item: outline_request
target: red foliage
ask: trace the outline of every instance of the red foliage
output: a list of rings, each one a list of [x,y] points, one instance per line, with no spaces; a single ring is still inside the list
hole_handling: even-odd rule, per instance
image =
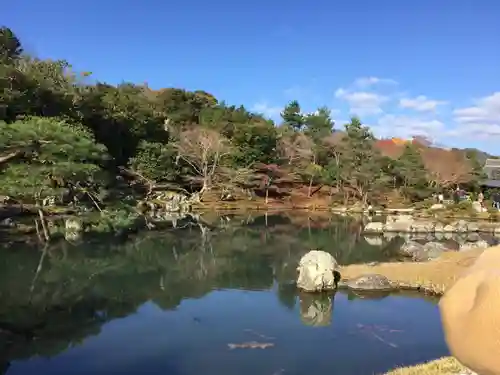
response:
[[[398,158],[402,153],[404,149],[404,145],[398,144],[397,144],[391,139],[380,139],[382,140],[377,140],[375,143],[375,148],[377,148],[382,154],[383,155],[392,158]]]

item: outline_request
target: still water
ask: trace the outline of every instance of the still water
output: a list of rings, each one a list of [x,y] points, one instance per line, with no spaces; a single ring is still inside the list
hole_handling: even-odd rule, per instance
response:
[[[255,375],[302,374],[379,374],[399,365],[408,365],[449,354],[443,341],[436,301],[417,295],[396,294],[375,299],[340,293],[311,296],[298,293],[292,285],[298,259],[312,248],[329,251],[343,264],[395,259],[401,242],[396,239],[374,245],[360,235],[360,224],[351,219],[311,218],[295,215],[286,216],[211,218],[206,226],[145,233],[120,243],[94,240],[77,245],[59,243],[44,253],[32,247],[16,245],[3,249],[0,264],[0,374],[18,375],[35,374],[129,374],[214,375],[229,374]]]

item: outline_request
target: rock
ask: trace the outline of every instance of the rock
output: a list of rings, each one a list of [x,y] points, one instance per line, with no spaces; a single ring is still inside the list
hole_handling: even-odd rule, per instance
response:
[[[489,247],[488,241],[480,240],[479,241],[473,242],[468,242],[461,244],[460,245],[459,250],[461,251],[465,251],[475,249],[485,249]]]
[[[384,232],[383,236],[386,241],[389,242],[398,237],[398,233],[394,232]]]
[[[473,202],[472,202],[471,206],[474,211],[479,213],[486,212],[487,212],[487,209],[484,207],[482,207],[481,203],[477,202],[479,201],[475,201]]]
[[[467,222],[463,220],[460,220],[452,224],[452,227],[454,227],[454,232],[461,233],[469,232],[468,231],[468,224]]]
[[[424,245],[413,241],[409,241],[401,247],[400,252],[403,256],[411,257],[413,261],[421,262],[426,261],[438,258],[442,253],[448,249],[444,244],[437,242],[429,242]]]
[[[408,240],[415,241],[429,241],[434,239],[433,237],[433,233],[423,233],[413,232],[408,234]]]
[[[403,256],[412,257],[417,253],[423,251],[423,245],[417,242],[413,241],[406,241],[401,247],[399,251]]]
[[[13,219],[11,218],[6,218],[0,221],[0,226],[7,227],[15,227],[16,225]]]
[[[413,216],[409,215],[388,215],[386,218],[386,223],[399,222],[412,222],[413,220]]]
[[[312,292],[336,289],[340,275],[337,270],[338,268],[338,263],[332,255],[324,251],[312,250],[303,256],[300,260],[297,270],[298,272],[297,287],[308,292]]]
[[[434,232],[434,223],[430,222],[425,222],[421,221],[423,222],[414,222],[412,225],[412,231],[415,232]]]
[[[365,226],[364,231],[366,233],[381,233],[384,231],[384,227],[383,223],[379,222],[370,222]]]
[[[389,232],[411,232],[412,226],[412,221],[406,221],[400,220],[402,221],[393,221],[386,223],[383,229],[384,231]]]
[[[373,246],[382,246],[383,244],[383,238],[380,236],[364,236],[365,241],[370,245]]]
[[[500,227],[496,227],[498,228],[494,228],[493,233],[494,236],[496,237],[500,237]]]
[[[435,242],[428,242],[423,246],[423,250],[421,253],[417,254],[415,258],[413,258],[413,260],[418,261],[427,261],[439,258],[442,254],[445,251],[449,250],[443,243]]]
[[[444,229],[444,225],[441,223],[436,223],[434,226],[434,232],[437,233],[441,233],[445,231]]]
[[[455,232],[455,227],[451,225],[448,224],[443,227],[443,232],[447,233],[451,233]]]
[[[445,208],[444,204],[436,203],[438,204],[434,204],[429,208],[432,210],[440,210]]]
[[[467,232],[477,232],[479,231],[479,227],[477,223],[475,222],[471,222],[467,223]]]
[[[365,274],[349,280],[346,282],[347,288],[356,291],[386,291],[394,289],[390,281],[385,276],[378,274]]]
[[[472,232],[473,233],[468,233],[466,239],[469,242],[475,242],[481,240],[481,238],[478,233]]]
[[[437,241],[441,241],[445,239],[445,234],[440,231],[441,232],[436,232],[434,233],[434,237]]]
[[[68,241],[76,241],[80,239],[81,239],[84,229],[83,223],[80,219],[71,218],[65,220],[65,239]]]

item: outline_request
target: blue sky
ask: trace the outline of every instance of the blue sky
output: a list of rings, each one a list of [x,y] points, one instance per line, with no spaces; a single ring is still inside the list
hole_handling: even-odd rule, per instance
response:
[[[27,51],[42,57],[65,58],[77,69],[91,71],[96,79],[117,83],[123,81],[148,82],[151,87],[179,87],[205,90],[232,104],[244,104],[277,120],[281,108],[291,99],[298,99],[306,112],[324,104],[331,108],[339,126],[352,114],[356,114],[379,135],[410,136],[414,134],[427,134],[438,142],[450,145],[479,147],[487,151],[500,153],[495,146],[500,140],[500,0],[425,0],[415,1],[391,0],[311,1],[255,0],[250,2],[222,0],[145,1],[89,0],[83,2],[55,0],[48,1],[16,0],[0,13],[0,23],[11,27],[21,38]]]

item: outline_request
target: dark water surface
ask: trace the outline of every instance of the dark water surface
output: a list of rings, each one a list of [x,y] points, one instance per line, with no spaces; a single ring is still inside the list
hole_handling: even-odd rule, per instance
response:
[[[61,243],[48,250],[41,262],[42,251],[33,248],[14,246],[3,249],[0,261],[0,374],[18,375],[33,374],[114,374],[231,375],[326,374],[357,375],[382,373],[398,365],[409,365],[448,354],[442,335],[436,301],[417,295],[398,294],[376,299],[344,294],[316,295],[299,294],[292,285],[298,260],[309,250],[315,248],[329,251],[343,264],[394,259],[401,242],[397,239],[372,245],[361,236],[359,223],[345,219],[313,219],[295,215],[284,216],[215,218],[207,221],[211,229],[194,227],[160,232],[144,233],[121,243],[92,241],[76,245]],[[230,344],[252,343],[270,344],[266,349],[232,348]]]

